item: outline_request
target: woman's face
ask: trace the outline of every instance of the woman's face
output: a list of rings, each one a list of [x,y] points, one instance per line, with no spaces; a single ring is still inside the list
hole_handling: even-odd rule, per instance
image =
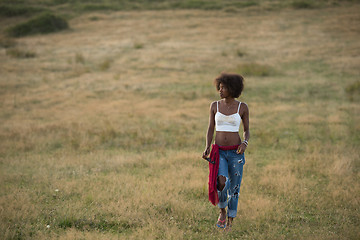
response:
[[[219,89],[219,93],[221,98],[226,98],[230,96],[229,92],[227,87],[221,83],[220,82]]]

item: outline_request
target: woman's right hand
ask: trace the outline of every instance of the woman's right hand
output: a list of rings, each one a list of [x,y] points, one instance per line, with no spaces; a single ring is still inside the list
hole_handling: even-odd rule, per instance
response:
[[[210,147],[207,147],[203,153],[202,159],[203,157],[204,159],[207,158],[210,153]]]

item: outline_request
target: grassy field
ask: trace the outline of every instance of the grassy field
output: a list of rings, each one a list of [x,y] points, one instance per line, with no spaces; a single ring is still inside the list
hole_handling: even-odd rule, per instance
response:
[[[105,8],[85,12],[80,1],[74,1],[74,12],[69,1],[31,1],[38,12],[48,9],[68,18],[69,29],[56,33],[15,38],[6,36],[6,28],[32,17],[35,10],[15,16],[1,16],[0,41],[0,239],[360,239],[360,77],[360,4],[355,1],[319,1],[316,5],[307,1],[260,1],[242,1],[243,5],[235,5],[237,1],[222,1],[227,4],[205,10],[200,7],[176,7],[174,1],[154,1],[142,6],[141,1],[118,1],[129,5],[122,11],[109,11]],[[246,81],[245,90],[239,100],[247,103],[250,110],[250,138],[238,210],[232,232],[224,233],[214,227],[219,212],[207,199],[208,165],[201,157],[205,144],[209,105],[219,97],[211,81],[224,70],[244,74]],[[133,3],[142,11],[130,11]],[[183,1],[189,5],[205,1]],[[6,6],[11,1],[0,1]],[[115,4],[109,0],[102,4]],[[216,4],[220,1],[207,1]]]

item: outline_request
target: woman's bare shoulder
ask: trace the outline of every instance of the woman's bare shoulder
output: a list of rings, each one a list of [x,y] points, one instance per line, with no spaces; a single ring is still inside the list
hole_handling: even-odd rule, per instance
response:
[[[217,101],[213,101],[210,105],[210,108],[216,107],[217,103]]]
[[[249,111],[248,105],[244,102],[241,102],[240,111],[240,113],[241,115],[245,113],[248,113]]]
[[[215,101],[210,104],[210,109],[212,112],[216,112],[217,110],[217,101]]]
[[[241,107],[247,108],[248,110],[248,106],[245,102],[241,102]]]

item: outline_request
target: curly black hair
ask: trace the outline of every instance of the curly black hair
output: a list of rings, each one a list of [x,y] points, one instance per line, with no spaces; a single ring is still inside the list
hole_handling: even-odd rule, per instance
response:
[[[241,94],[244,88],[244,79],[241,75],[237,74],[227,73],[223,73],[217,77],[214,81],[214,85],[219,92],[220,88],[220,83],[221,83],[227,87],[230,94],[233,98],[238,98]]]

